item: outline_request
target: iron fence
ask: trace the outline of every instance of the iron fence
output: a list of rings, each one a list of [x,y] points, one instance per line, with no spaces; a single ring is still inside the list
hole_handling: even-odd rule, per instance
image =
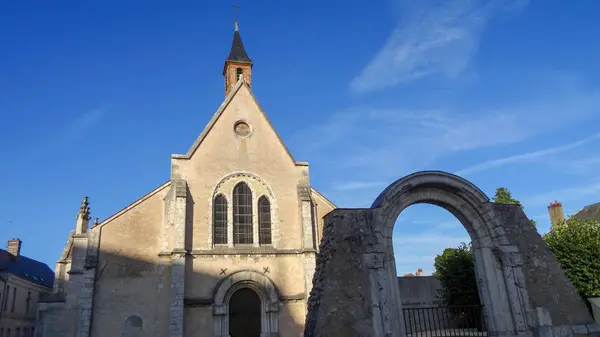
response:
[[[445,306],[433,307],[407,308],[403,309],[404,321],[408,337],[474,337],[487,336],[482,305],[470,305],[468,306]]]

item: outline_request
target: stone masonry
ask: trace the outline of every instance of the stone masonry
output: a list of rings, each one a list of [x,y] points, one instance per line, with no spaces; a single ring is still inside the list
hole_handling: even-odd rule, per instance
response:
[[[337,209],[325,216],[325,229],[318,256],[305,326],[305,337],[345,336],[396,337],[406,336],[392,245],[392,232],[395,221],[402,210],[415,203],[429,203],[443,207],[452,213],[461,221],[471,237],[478,285],[489,336],[530,336],[553,337],[576,336],[600,336],[600,327],[594,323],[585,305],[559,265],[556,259],[518,205],[495,204],[475,186],[462,178],[440,171],[423,171],[404,177],[387,187],[369,209]]]

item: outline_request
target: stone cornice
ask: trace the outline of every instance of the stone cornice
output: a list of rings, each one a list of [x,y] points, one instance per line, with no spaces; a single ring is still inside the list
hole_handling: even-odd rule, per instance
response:
[[[315,254],[318,252],[314,249],[275,249],[268,247],[235,248],[223,247],[216,247],[216,248],[209,250],[194,249],[190,251],[180,250],[169,250],[161,251],[157,256],[169,256],[179,254],[184,254],[194,256],[237,255],[286,255]]]

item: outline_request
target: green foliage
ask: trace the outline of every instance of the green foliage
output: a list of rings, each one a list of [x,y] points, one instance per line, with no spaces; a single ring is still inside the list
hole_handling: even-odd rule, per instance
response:
[[[497,203],[508,204],[513,204],[520,205],[522,209],[524,208],[521,204],[519,200],[513,198],[511,193],[507,188],[502,187],[498,188],[497,188],[496,192],[492,200]],[[532,219],[530,219],[530,221],[534,227],[537,225],[536,221]]]
[[[509,204],[516,204],[521,205],[519,201],[513,198],[510,191],[507,188],[501,187],[497,189],[494,197],[492,198],[494,202],[498,203]]]
[[[551,249],[569,278],[583,298],[600,297],[600,224],[592,220],[587,220],[583,221],[576,218],[569,218],[567,222],[554,226],[550,232],[544,235],[543,239]]]
[[[446,248],[441,255],[436,256],[434,266],[436,270],[434,274],[440,279],[441,286],[438,292],[438,296],[442,304],[447,306],[466,305],[476,305],[480,304],[473,259],[470,244],[461,243],[458,248]]]

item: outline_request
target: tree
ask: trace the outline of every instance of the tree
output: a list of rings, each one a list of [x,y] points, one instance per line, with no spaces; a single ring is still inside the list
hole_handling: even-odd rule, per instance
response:
[[[509,204],[516,204],[521,205],[519,201],[513,198],[511,193],[507,188],[501,187],[496,189],[496,192],[494,198],[493,196],[493,201],[498,203]]]
[[[559,263],[581,296],[585,299],[596,297],[600,297],[600,223],[594,220],[582,220],[572,217],[565,222],[555,225],[543,238],[550,248],[556,257]]]
[[[478,290],[476,280],[474,263],[470,244],[461,243],[460,247],[454,248],[446,248],[441,255],[436,256],[434,263],[435,271],[434,275],[440,279],[441,286],[438,292],[438,296],[441,302],[446,306],[469,305],[476,305],[480,304]]]
[[[435,270],[434,274],[440,281],[441,286],[438,290],[438,296],[441,305],[448,306],[448,313],[460,320],[460,326],[464,328],[476,328],[482,332],[484,325],[482,313],[478,308],[468,307],[480,304],[479,296],[476,279],[474,262],[470,244],[461,243],[460,247],[454,248],[446,248],[441,255],[436,256],[434,263]]]
[[[496,192],[492,200],[497,203],[508,204],[513,204],[520,205],[523,210],[525,206],[522,206],[519,200],[513,198],[511,193],[508,189],[504,187],[496,188]],[[532,224],[532,225],[536,226],[537,224],[535,220],[531,219],[530,220]]]

